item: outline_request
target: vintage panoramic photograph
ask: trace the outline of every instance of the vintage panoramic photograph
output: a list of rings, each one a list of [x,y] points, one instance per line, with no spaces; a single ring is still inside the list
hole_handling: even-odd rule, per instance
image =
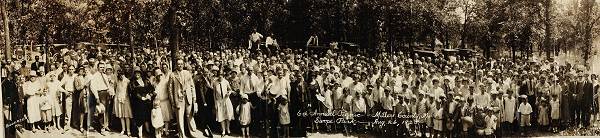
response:
[[[290,137],[329,138],[367,138],[390,137],[429,138],[562,137],[587,136],[600,138],[600,0],[0,0],[0,75],[1,89],[0,138],[200,138],[211,137],[244,138],[283,138]]]

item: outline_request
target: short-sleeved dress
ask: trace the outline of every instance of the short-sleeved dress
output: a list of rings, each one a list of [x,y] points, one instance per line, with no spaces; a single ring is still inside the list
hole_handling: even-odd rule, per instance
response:
[[[215,107],[217,110],[216,116],[216,120],[217,122],[221,122],[225,120],[234,120],[233,105],[229,97],[229,92],[227,92],[229,86],[229,82],[227,80],[223,79],[222,81],[218,82],[215,84],[216,92],[214,96],[215,96]]]
[[[169,79],[166,77],[162,77],[158,83],[157,84],[155,90],[157,94],[156,97],[160,102],[160,107],[164,121],[170,121],[172,118],[173,120],[172,113],[173,115],[171,103],[170,102],[167,88]]]
[[[29,96],[26,102],[27,104],[27,111],[28,123],[34,123],[41,120],[40,98],[40,96],[36,94],[37,92],[37,85],[31,82],[25,82],[23,85],[23,89],[25,92],[25,94]]]
[[[548,116],[549,116],[548,113],[548,107],[546,106],[539,106],[539,113],[538,122],[542,125],[549,125],[549,121],[550,123]]]
[[[248,102],[244,104],[241,104],[238,106],[239,110],[239,115],[240,113],[239,120],[241,125],[245,126],[250,124],[251,120],[251,108],[252,104],[249,102]]]
[[[550,105],[551,103],[551,119],[560,119],[560,101],[558,100],[551,100]]]
[[[121,79],[123,80],[119,80],[117,81],[116,92],[116,96],[114,99],[114,111],[113,111],[116,117],[121,118],[132,118],[132,111],[129,97],[128,92],[128,88],[130,80],[126,78]]]
[[[288,106],[288,104],[279,104],[278,108],[279,110],[279,120],[281,125],[286,125],[290,124],[290,116]]]

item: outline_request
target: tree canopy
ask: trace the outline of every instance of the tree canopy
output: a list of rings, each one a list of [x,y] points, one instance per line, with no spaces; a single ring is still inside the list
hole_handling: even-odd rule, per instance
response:
[[[305,41],[311,33],[320,36],[325,42],[344,41],[356,43],[365,48],[374,48],[380,50],[392,50],[402,46],[407,47],[421,46],[425,47],[481,49],[488,56],[496,55],[492,51],[513,51],[512,56],[517,52],[528,57],[535,52],[553,55],[561,51],[582,50],[585,58],[594,53],[591,48],[593,40],[597,39],[600,34],[600,0],[581,0],[573,1],[551,0],[372,0],[204,0],[200,1],[188,0],[178,0],[177,6],[172,3],[177,0],[3,0],[9,17],[1,22],[9,21],[10,39],[15,44],[75,43],[80,42],[105,43],[131,43],[137,46],[166,46],[169,42],[168,38],[176,28],[179,45],[190,48],[208,48],[223,44],[232,47],[245,46],[249,34],[254,29],[263,34],[272,34],[284,45],[295,47]],[[175,19],[172,23],[169,14]],[[168,12],[174,6],[173,13]]]

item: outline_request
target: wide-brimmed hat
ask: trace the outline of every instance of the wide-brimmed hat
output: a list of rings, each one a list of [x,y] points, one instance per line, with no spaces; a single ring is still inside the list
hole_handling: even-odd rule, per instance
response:
[[[141,72],[141,68],[138,66],[134,66],[133,69],[134,72]]]

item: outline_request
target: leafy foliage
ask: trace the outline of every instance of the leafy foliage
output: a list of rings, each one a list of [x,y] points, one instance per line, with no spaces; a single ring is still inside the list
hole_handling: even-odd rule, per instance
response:
[[[245,46],[249,35],[253,29],[266,35],[273,33],[280,43],[292,46],[305,40],[310,34],[315,33],[326,43],[332,41],[345,41],[357,43],[364,47],[374,47],[383,50],[394,49],[400,46],[436,46],[436,40],[440,40],[444,48],[474,48],[486,51],[508,49],[530,53],[546,50],[552,52],[590,47],[591,43],[600,33],[600,8],[595,0],[585,0],[569,2],[549,0],[371,0],[186,0],[182,0],[175,12],[176,21],[174,25],[179,31],[181,46],[189,48],[207,48],[225,45],[232,47]],[[29,43],[66,43],[70,44],[80,42],[105,43],[132,43],[137,46],[166,46],[171,29],[166,14],[173,1],[169,0],[37,0],[27,0],[23,1],[7,0],[13,42],[18,44]]]

